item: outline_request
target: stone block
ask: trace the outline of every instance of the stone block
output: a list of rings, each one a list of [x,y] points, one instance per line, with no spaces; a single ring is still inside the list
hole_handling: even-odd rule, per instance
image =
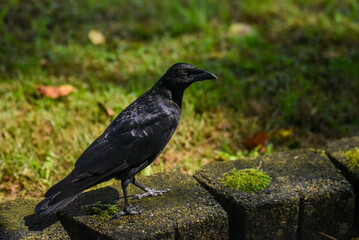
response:
[[[72,238],[89,237],[93,237],[103,239],[228,239],[228,221],[227,214],[209,193],[194,179],[190,176],[179,173],[166,173],[136,179],[141,183],[152,188],[153,185],[157,185],[157,189],[170,188],[171,190],[158,197],[149,197],[141,199],[129,199],[132,206],[140,204],[139,208],[144,210],[142,214],[138,215],[123,216],[118,219],[105,221],[91,214],[84,210],[83,206],[100,201],[105,204],[117,202],[116,206],[119,211],[124,207],[121,187],[117,185],[84,193],[60,215],[60,219]],[[143,192],[136,187],[129,185],[128,190],[130,196],[139,193]]]
[[[335,166],[340,169],[342,173],[354,187],[354,192],[356,196],[355,205],[355,219],[354,228],[356,232],[356,236],[359,236],[359,168],[352,168],[350,163],[351,159],[350,160],[347,154],[349,152],[359,148],[359,136],[349,138],[345,138],[329,143],[326,148],[326,153],[332,161]]]
[[[235,161],[215,162],[209,164],[195,174],[195,178],[214,195],[228,213],[230,228],[230,238],[235,239],[327,239],[326,235],[341,239],[348,239],[353,235],[354,197],[352,188],[345,178],[341,175],[322,151],[310,150],[294,150],[296,151],[283,152],[261,156],[257,158],[247,158]],[[257,168],[261,164],[261,169],[271,177],[269,188],[256,192],[242,192],[226,187],[219,181],[223,174],[233,169]]]
[[[41,219],[34,214],[35,206],[41,201],[38,199],[28,199],[19,198],[12,200],[8,200],[0,203],[0,239],[12,240],[23,239],[29,240],[32,239],[63,239],[65,240],[70,238],[65,230],[55,216],[52,216]]]
[[[355,187],[359,187],[359,168],[354,169],[350,169],[350,165],[349,162],[350,160],[346,155],[347,152],[355,148],[359,148],[359,136],[354,137],[350,138],[345,138],[329,143],[326,148],[326,153],[337,167],[338,167],[349,180],[353,185],[354,183]]]

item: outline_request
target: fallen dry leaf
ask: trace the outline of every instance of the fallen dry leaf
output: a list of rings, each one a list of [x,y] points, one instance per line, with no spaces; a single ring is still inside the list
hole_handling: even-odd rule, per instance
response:
[[[107,114],[107,116],[113,117],[112,116],[114,115],[114,111],[110,108],[104,105],[103,103],[99,102],[98,103],[98,104],[101,110]]]
[[[106,41],[105,37],[104,36],[100,31],[96,30],[90,30],[88,34],[88,37],[93,44],[96,45],[104,45]]]
[[[260,153],[262,154],[266,153],[267,148],[266,145],[261,145],[261,148],[259,150]]]
[[[60,97],[69,95],[74,89],[72,85],[51,86],[38,85],[34,87],[35,88],[39,94],[45,96],[55,99]]]
[[[267,143],[269,135],[267,132],[257,132],[250,137],[246,139],[243,143],[246,148],[253,149],[258,146],[262,146],[260,152],[264,151],[265,153],[265,147]]]
[[[114,112],[111,108],[107,107],[106,108],[106,112],[108,116],[113,116],[114,114]]]

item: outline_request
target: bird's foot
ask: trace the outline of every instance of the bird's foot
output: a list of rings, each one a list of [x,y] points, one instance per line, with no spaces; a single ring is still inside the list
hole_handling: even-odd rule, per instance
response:
[[[126,215],[131,215],[140,214],[144,211],[143,209],[137,210],[136,209],[141,205],[134,206],[136,207],[131,207],[131,205],[127,207],[126,207],[122,210],[118,212],[114,215],[113,215],[111,219],[116,219]]]
[[[160,190],[156,190],[156,186],[153,187],[155,188],[149,189],[144,193],[142,194],[136,194],[134,197],[134,198],[141,199],[145,197],[152,196],[160,196],[164,193],[168,191],[171,191],[169,190],[171,189],[167,188]]]

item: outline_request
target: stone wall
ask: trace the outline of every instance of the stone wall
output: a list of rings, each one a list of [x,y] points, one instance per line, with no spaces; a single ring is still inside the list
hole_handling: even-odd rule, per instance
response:
[[[20,198],[0,203],[0,239],[349,239],[358,235],[359,225],[359,169],[354,169],[348,157],[347,152],[359,146],[359,137],[352,137],[329,143],[325,150],[306,149],[283,152],[252,158],[246,158],[235,161],[212,162],[192,176],[179,173],[165,173],[137,179],[147,186],[157,185],[157,189],[168,188],[172,190],[159,197],[150,197],[143,199],[129,199],[133,206],[140,204],[140,208],[144,210],[142,214],[127,216],[112,220],[111,216],[114,210],[121,210],[123,206],[122,189],[117,185],[86,192],[55,216],[50,216],[42,219],[34,214],[34,208],[41,199],[24,199]],[[271,177],[269,188],[255,192],[242,192],[224,186],[219,180],[223,174],[234,168],[238,169],[258,167],[261,161],[261,169]],[[136,187],[130,186],[128,195],[132,196],[141,192]]]

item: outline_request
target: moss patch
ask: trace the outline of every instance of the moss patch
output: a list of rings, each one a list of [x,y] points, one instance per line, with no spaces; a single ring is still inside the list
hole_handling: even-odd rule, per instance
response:
[[[354,171],[358,169],[359,169],[359,148],[357,147],[345,152],[345,156],[349,159],[348,163],[349,169],[350,171]]]
[[[268,187],[270,182],[270,177],[265,173],[258,169],[250,168],[249,168],[238,170],[234,167],[232,170],[228,172],[223,174],[223,176],[220,180],[220,182],[226,184],[224,185],[235,189],[241,191],[246,192],[257,191],[262,190]]]
[[[113,215],[117,213],[117,209],[115,205],[107,204],[102,204],[101,201],[97,201],[99,202],[90,205],[86,205],[83,207],[86,212],[92,215],[95,215],[96,218],[103,221],[108,221]]]

